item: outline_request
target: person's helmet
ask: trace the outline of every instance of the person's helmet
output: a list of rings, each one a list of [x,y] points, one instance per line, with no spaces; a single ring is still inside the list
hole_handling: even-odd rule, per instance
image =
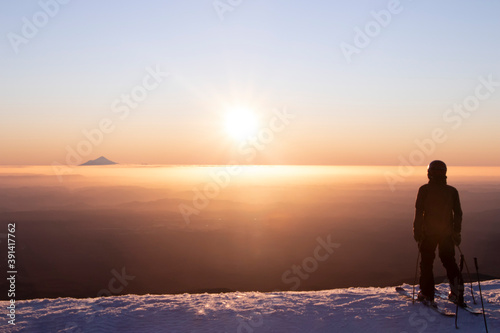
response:
[[[443,161],[439,160],[434,160],[429,164],[427,169],[429,177],[436,176],[445,176],[447,171],[447,167],[445,163]]]

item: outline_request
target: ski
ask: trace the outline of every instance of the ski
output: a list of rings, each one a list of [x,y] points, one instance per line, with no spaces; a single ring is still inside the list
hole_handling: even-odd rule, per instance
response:
[[[396,291],[402,296],[410,299],[418,301],[426,306],[431,309],[445,316],[452,317],[456,316],[455,315],[455,314],[444,309],[437,307],[432,306],[429,304],[425,302],[419,301],[417,297],[413,297],[409,292],[404,289],[400,287],[396,287]]]
[[[482,314],[483,313],[482,310],[469,306],[471,305],[465,304],[462,306],[463,305],[459,305],[459,307],[473,314],[478,315]],[[437,297],[441,299],[449,301],[451,303],[456,305],[457,304],[448,299],[448,297],[446,294],[439,292],[435,292],[435,297]]]

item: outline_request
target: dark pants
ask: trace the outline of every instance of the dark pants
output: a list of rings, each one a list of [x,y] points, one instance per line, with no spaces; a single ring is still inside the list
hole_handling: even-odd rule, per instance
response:
[[[434,299],[434,287],[433,264],[435,256],[436,247],[439,247],[439,256],[443,265],[447,271],[447,275],[450,285],[451,290],[458,295],[460,290],[464,290],[459,288],[459,269],[455,260],[455,246],[451,236],[443,236],[425,237],[420,246],[421,259],[420,266],[421,271],[420,282],[420,288],[423,294]]]

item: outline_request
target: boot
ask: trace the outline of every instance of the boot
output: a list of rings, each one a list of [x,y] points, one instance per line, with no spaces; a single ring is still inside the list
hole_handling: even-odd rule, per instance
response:
[[[434,300],[434,297],[423,294],[422,291],[419,291],[417,297],[417,299],[421,302],[433,307],[437,307],[437,305]]]
[[[459,306],[465,306],[464,297],[463,298],[463,293],[459,293],[459,295],[452,291],[450,291],[448,295],[448,299],[451,301],[456,304],[458,303]]]

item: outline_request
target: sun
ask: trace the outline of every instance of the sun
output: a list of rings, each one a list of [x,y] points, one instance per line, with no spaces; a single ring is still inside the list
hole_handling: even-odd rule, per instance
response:
[[[228,134],[231,138],[238,140],[244,140],[257,131],[258,123],[257,118],[255,114],[251,109],[247,108],[236,108],[227,112],[225,120],[225,127]]]

